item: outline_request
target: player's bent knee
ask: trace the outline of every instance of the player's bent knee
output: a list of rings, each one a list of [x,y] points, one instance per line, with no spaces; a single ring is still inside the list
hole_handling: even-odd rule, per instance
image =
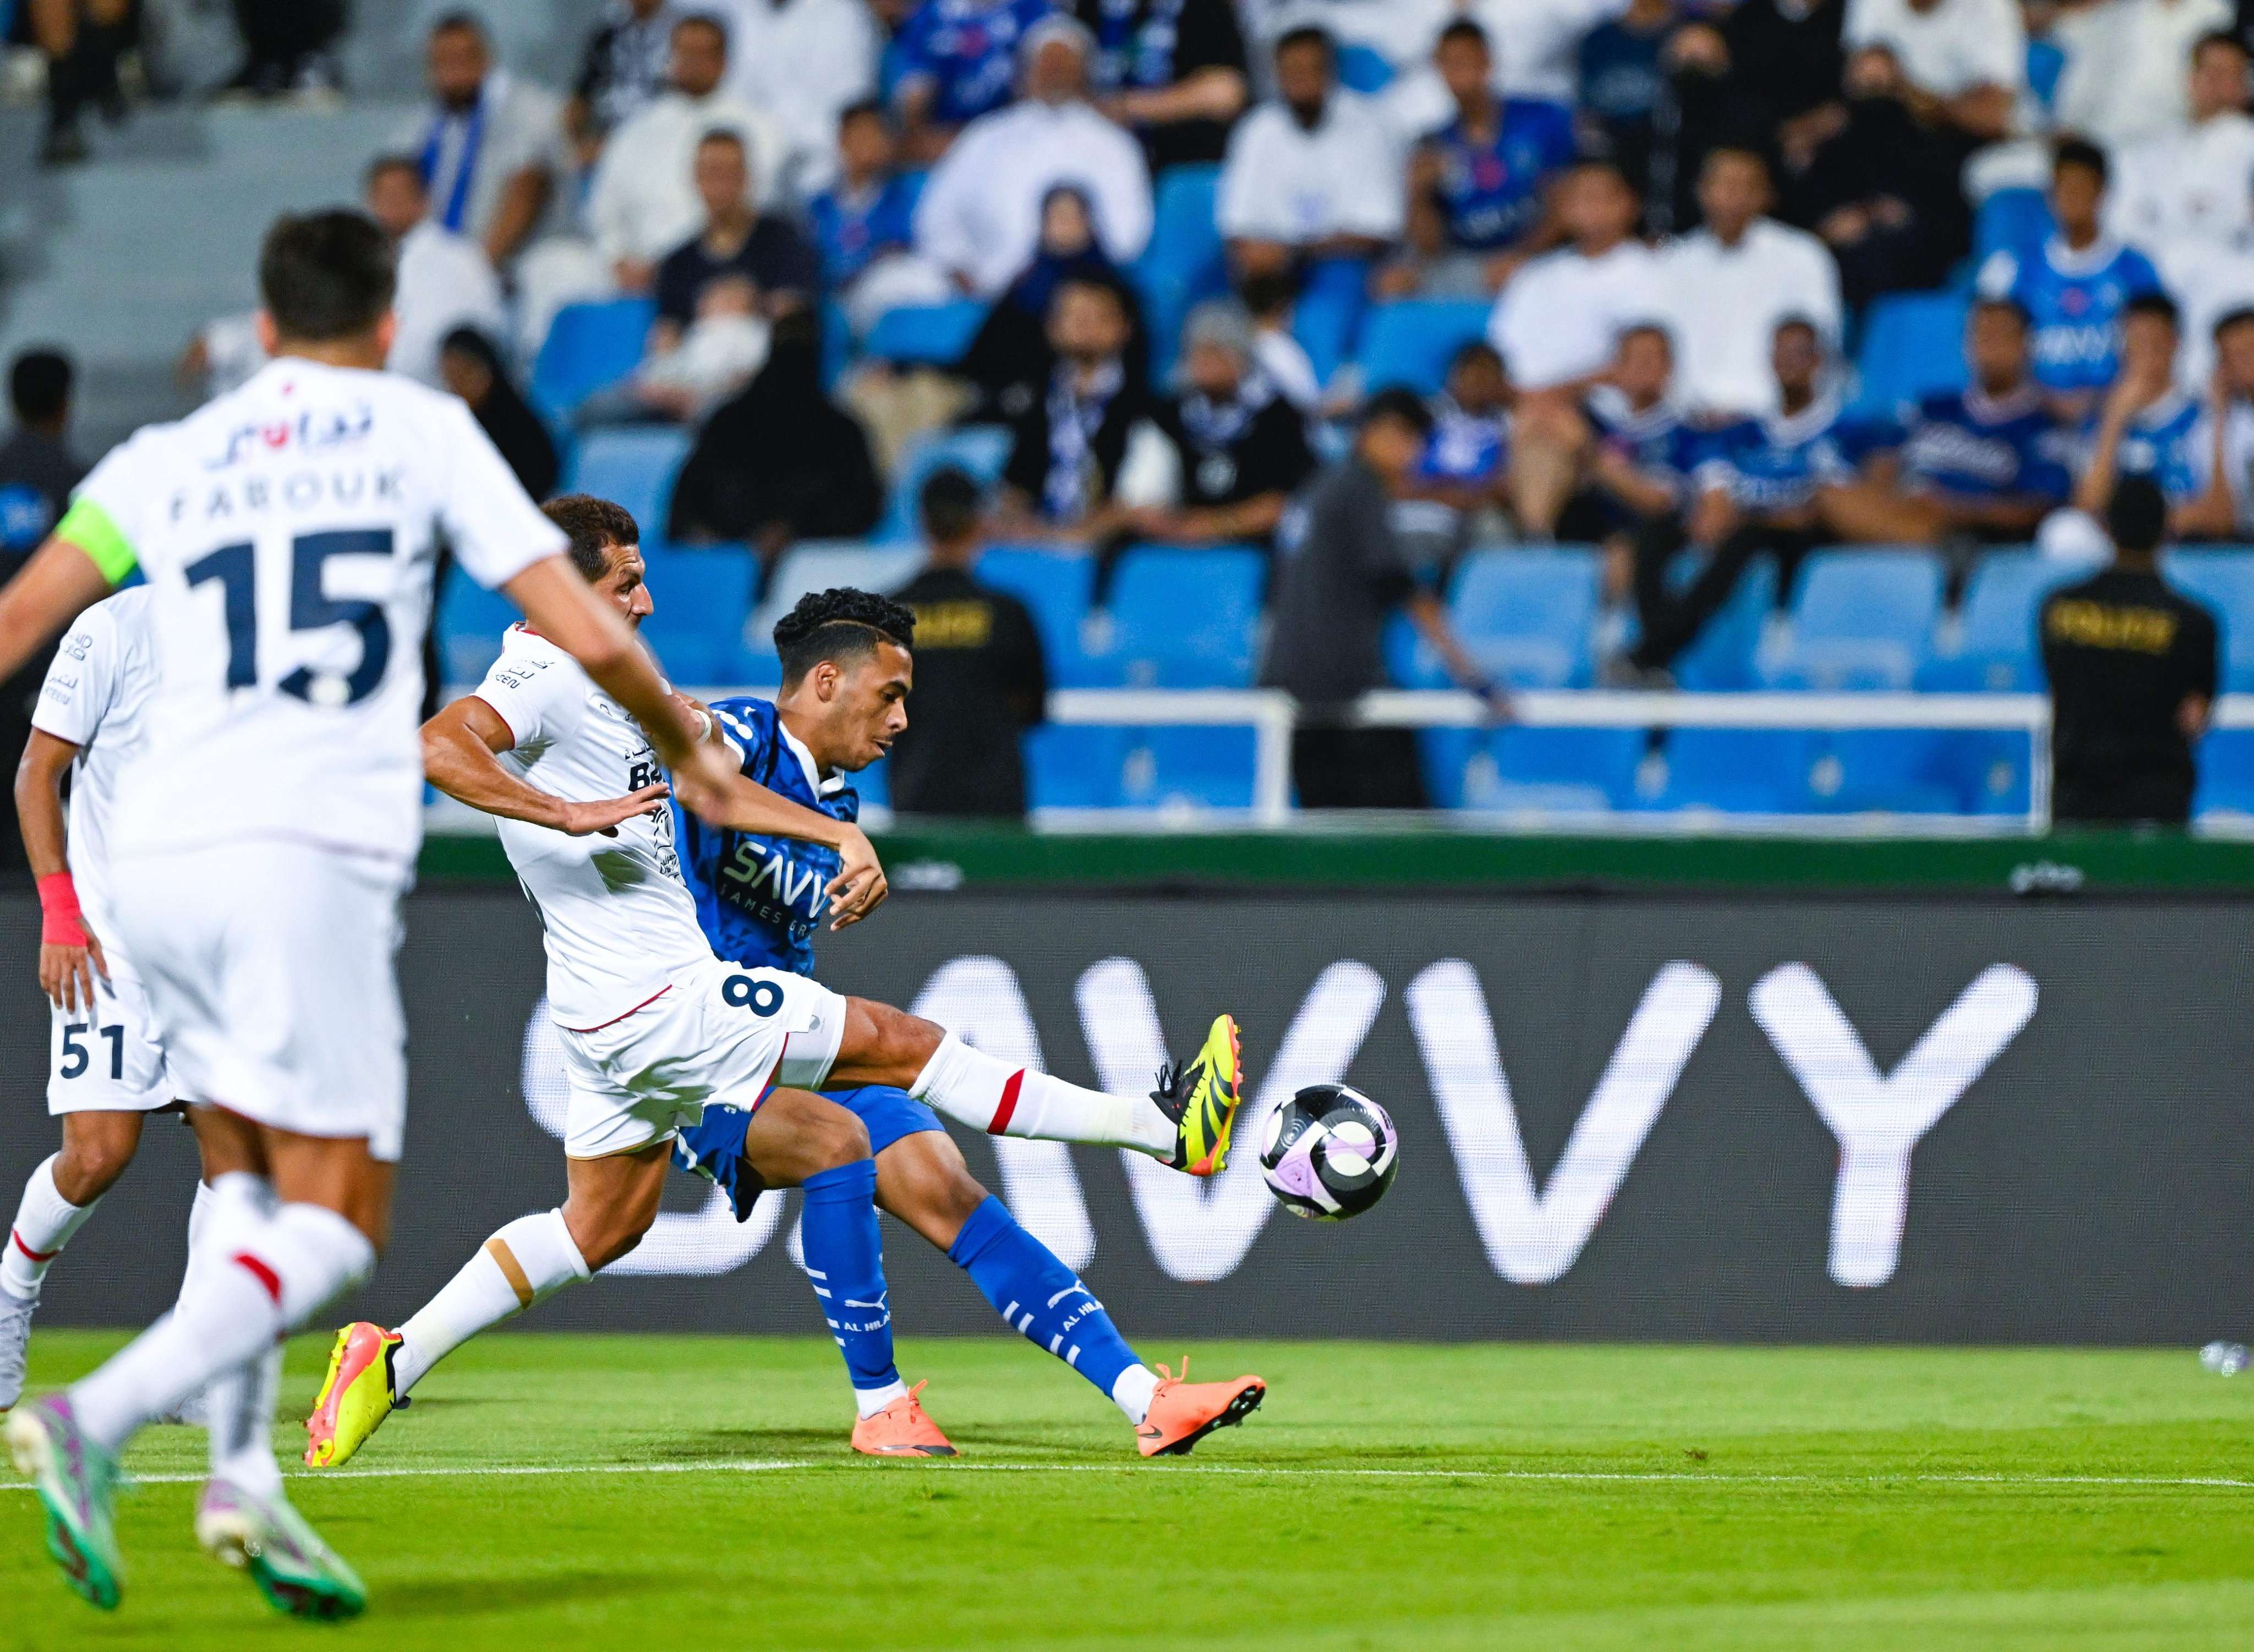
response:
[[[872,1158],[871,1142],[864,1124],[859,1118],[840,1108],[825,1112],[812,1130],[811,1149],[820,1162],[818,1169],[833,1169]]]

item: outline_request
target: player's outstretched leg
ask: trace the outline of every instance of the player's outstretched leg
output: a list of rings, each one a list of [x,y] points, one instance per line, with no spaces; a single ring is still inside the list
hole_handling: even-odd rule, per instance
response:
[[[144,1116],[137,1111],[89,1111],[63,1114],[64,1148],[41,1163],[27,1180],[0,1259],[0,1416],[12,1409],[22,1395],[31,1324],[47,1271],[130,1163],[137,1145]]]
[[[947,1116],[990,1134],[1130,1148],[1194,1176],[1210,1176],[1226,1166],[1232,1124],[1242,1095],[1239,1036],[1232,1016],[1216,1017],[1199,1053],[1186,1064],[1160,1070],[1158,1087],[1147,1099],[1094,1091],[986,1054],[928,1021],[867,1000],[850,999],[848,1029],[830,1079],[836,1086],[896,1085]]]

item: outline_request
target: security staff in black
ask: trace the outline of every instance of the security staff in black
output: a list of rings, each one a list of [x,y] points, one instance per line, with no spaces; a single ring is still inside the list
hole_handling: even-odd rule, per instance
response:
[[[983,502],[977,485],[959,468],[942,467],[926,481],[919,497],[920,519],[931,555],[925,569],[893,596],[917,615],[918,635],[909,722],[892,746],[888,775],[892,807],[906,814],[1022,818],[1027,804],[1020,735],[1042,720],[1047,682],[1042,646],[1031,613],[1017,598],[978,583],[970,570],[979,548]]]
[[[2195,781],[2194,746],[2205,731],[2217,683],[2218,627],[2208,610],[2165,584],[2154,563],[2167,517],[2165,498],[2150,477],[2131,476],[2119,481],[2109,502],[2106,527],[2117,551],[2114,562],[2096,575],[2051,594],[2040,611],[2040,638],[2053,704],[2053,816],[2057,822],[2186,823],[2189,819]]]

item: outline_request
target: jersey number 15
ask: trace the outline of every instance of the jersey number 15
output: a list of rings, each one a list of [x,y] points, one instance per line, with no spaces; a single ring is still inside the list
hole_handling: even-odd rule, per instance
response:
[[[313,704],[349,705],[368,697],[382,682],[391,649],[391,629],[380,603],[362,598],[333,599],[324,592],[324,570],[329,558],[340,556],[392,556],[394,537],[389,528],[320,531],[298,536],[291,544],[290,628],[300,633],[348,623],[359,632],[363,649],[359,665],[343,680],[344,696],[340,702],[315,690],[317,682],[333,682],[301,665],[276,684],[281,691]],[[220,547],[183,569],[189,586],[218,581],[224,593],[224,616],[229,645],[226,683],[228,689],[255,687],[258,680],[255,546],[247,542]]]

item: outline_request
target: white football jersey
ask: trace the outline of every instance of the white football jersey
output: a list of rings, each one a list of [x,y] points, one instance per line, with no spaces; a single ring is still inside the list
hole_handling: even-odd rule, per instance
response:
[[[120,856],[274,836],[404,859],[421,838],[420,642],[430,612],[432,569],[442,536],[468,576],[493,587],[567,546],[564,534],[539,513],[460,401],[398,376],[284,357],[180,422],[144,428],[109,454],[81,484],[62,531],[113,573],[135,559],[151,584],[160,687],[149,715],[148,749],[121,782],[110,844]]]
[[[122,773],[147,745],[147,713],[157,690],[158,668],[150,626],[151,592],[144,585],[119,592],[84,611],[60,640],[32,715],[34,727],[80,747],[73,766],[69,796],[67,858],[80,904],[94,935],[114,954],[119,948],[108,887],[108,830]]]
[[[594,1029],[631,1012],[713,956],[679,869],[671,809],[622,822],[614,836],[576,836],[509,819],[499,821],[500,840],[521,883],[540,909],[548,963],[548,995],[554,1019],[567,1028]],[[505,634],[503,651],[475,692],[509,727],[514,745],[500,760],[535,788],[570,802],[597,802],[626,794],[664,779],[658,757],[633,717],[602,693],[573,658],[549,640],[518,625]]]

